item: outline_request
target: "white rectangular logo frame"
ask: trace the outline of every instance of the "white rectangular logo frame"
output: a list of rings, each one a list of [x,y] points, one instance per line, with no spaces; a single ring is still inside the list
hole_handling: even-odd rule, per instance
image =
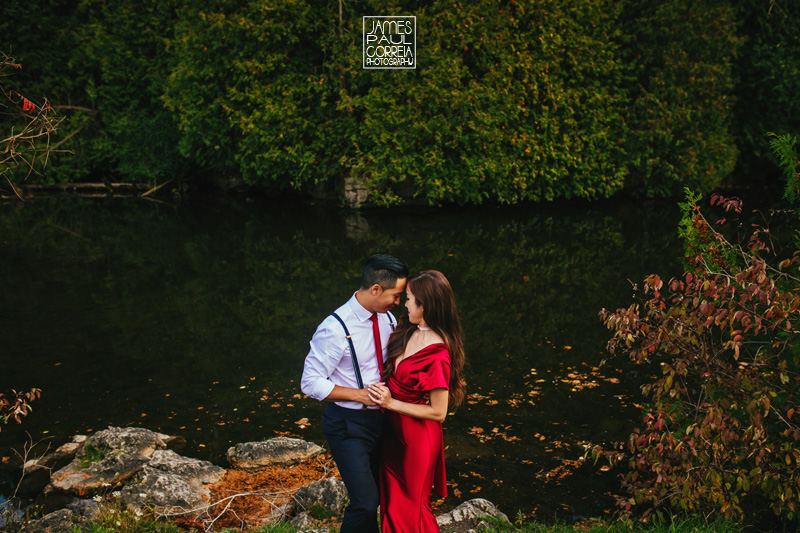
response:
[[[417,63],[417,54],[416,47],[417,35],[416,16],[405,16],[400,15],[396,16],[363,16],[362,21],[362,69],[416,69]],[[368,47],[367,38],[367,23],[368,19],[386,19],[386,21],[410,20],[413,24],[413,49],[412,56],[413,66],[402,65],[402,66],[387,64],[393,61],[399,61],[395,55],[387,59],[386,55],[380,56],[381,62],[386,64],[378,66],[373,65],[367,66],[367,51]],[[406,34],[403,34],[403,45],[409,45],[405,41]]]

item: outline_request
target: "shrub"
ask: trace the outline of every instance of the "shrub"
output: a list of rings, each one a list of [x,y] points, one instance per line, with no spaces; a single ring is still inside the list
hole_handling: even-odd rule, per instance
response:
[[[800,399],[800,354],[797,335],[800,316],[800,250],[788,255],[780,249],[769,227],[759,227],[741,243],[731,242],[711,225],[700,211],[697,197],[688,192],[680,231],[686,243],[686,274],[666,283],[656,275],[649,276],[637,291],[637,303],[615,312],[601,311],[601,317],[614,334],[607,347],[611,355],[623,354],[640,363],[660,364],[662,375],[642,388],[651,403],[640,426],[624,445],[629,469],[622,479],[626,495],[618,502],[625,510],[638,510],[646,514],[667,507],[692,513],[715,510],[732,519],[755,514],[767,507],[783,519],[792,519],[800,506],[800,426],[798,422]],[[710,202],[730,213],[741,213],[741,201],[713,195]]]
[[[14,391],[7,397],[2,393],[0,393],[0,423],[5,424],[13,418],[17,423],[21,423],[21,418],[29,413],[32,409],[30,403],[41,396],[41,389],[34,388],[27,392],[20,392]]]

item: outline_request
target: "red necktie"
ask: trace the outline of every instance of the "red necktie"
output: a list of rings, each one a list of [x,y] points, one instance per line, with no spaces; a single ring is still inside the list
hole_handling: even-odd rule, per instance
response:
[[[379,327],[377,314],[374,313],[370,318],[373,324],[373,334],[376,353],[380,373],[384,372],[383,371],[383,359],[382,354],[381,339]]]

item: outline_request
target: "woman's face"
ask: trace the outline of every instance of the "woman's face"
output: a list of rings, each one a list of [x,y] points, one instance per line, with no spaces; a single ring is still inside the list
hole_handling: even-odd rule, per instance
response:
[[[417,305],[417,302],[411,290],[407,286],[406,291],[406,307],[408,311],[409,319],[411,323],[419,325],[419,324],[424,322],[423,317],[423,308],[421,305]]]

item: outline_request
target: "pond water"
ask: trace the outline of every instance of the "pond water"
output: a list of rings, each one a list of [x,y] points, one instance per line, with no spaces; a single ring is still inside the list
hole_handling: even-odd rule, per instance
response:
[[[405,259],[412,271],[434,268],[445,273],[454,288],[465,333],[469,398],[445,422],[446,459],[451,490],[443,509],[474,497],[486,497],[512,517],[518,512],[542,521],[599,515],[612,506],[611,494],[618,490],[617,474],[580,461],[585,446],[624,440],[638,415],[639,381],[654,368],[636,368],[621,360],[604,361],[609,334],[598,318],[598,310],[629,305],[632,283],[655,271],[666,278],[679,272],[678,210],[672,203],[620,202],[450,209],[410,208],[356,212],[293,200],[222,196],[190,198],[176,206],[140,200],[49,199],[0,205],[0,262],[4,276],[0,297],[0,327],[3,334],[0,391],[42,388],[43,394],[21,426],[11,423],[0,430],[0,459],[30,440],[57,447],[75,434],[90,434],[110,426],[141,426],[186,438],[183,454],[223,464],[226,450],[236,443],[289,434],[323,444],[320,403],[301,396],[298,384],[309,340],[317,324],[356,290],[364,260],[373,252],[388,252]]]

